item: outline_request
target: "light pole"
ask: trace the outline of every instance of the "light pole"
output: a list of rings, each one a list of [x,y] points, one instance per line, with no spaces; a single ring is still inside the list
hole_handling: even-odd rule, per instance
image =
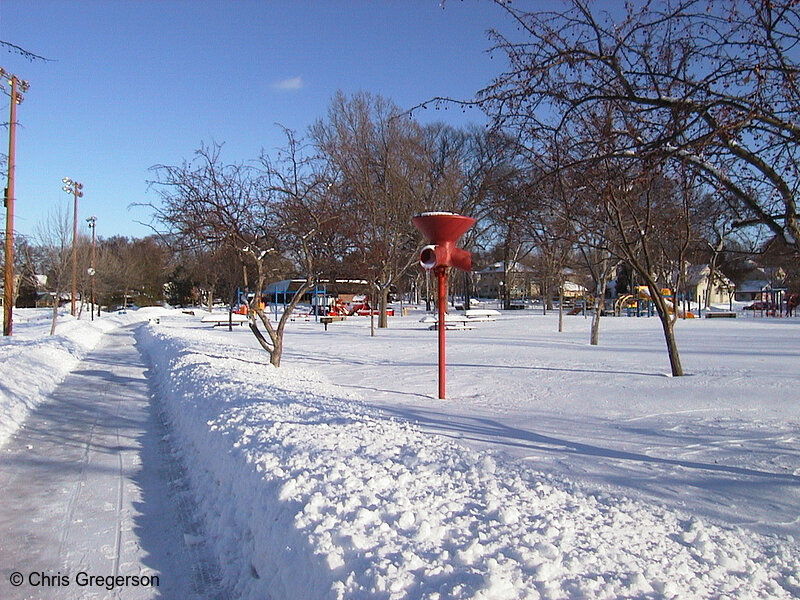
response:
[[[92,232],[91,259],[91,264],[88,273],[90,277],[91,293],[91,320],[94,321],[95,297],[95,238],[96,216],[89,216],[86,220]]]
[[[77,278],[77,222],[78,198],[83,196],[82,190],[83,184],[72,180],[66,177],[61,180],[65,184],[62,188],[67,194],[72,194],[74,198],[73,221],[72,258],[72,282],[71,305],[71,315],[76,316]]]
[[[28,82],[19,80],[16,75],[8,74],[4,69],[0,68],[0,82],[7,80],[11,86],[10,99],[9,144],[7,163],[7,185],[4,198],[6,209],[4,292],[4,313],[3,336],[12,336],[13,321],[14,285],[14,267],[13,226],[15,193],[14,189],[16,160],[15,160],[16,106],[23,101],[23,97],[19,90],[26,93],[29,88]]]

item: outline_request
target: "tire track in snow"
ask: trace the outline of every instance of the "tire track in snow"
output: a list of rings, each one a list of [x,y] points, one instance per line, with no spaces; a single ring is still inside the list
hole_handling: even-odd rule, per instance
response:
[[[95,429],[99,420],[99,416],[95,418],[89,431],[88,437],[84,445],[80,469],[77,480],[74,485],[73,490],[68,500],[66,510],[62,524],[60,540],[58,550],[58,556],[61,557],[63,565],[66,566],[69,561],[69,556],[65,554],[65,547],[68,539],[71,526],[73,522],[77,501],[80,496],[81,491],[85,484],[86,478],[86,467],[88,466],[91,447]]]
[[[119,573],[121,546],[123,510],[123,498],[125,479],[125,473],[123,459],[122,446],[120,436],[119,426],[115,426],[115,432],[117,447],[119,449],[117,454],[119,467],[117,477],[118,488],[117,491],[116,519],[116,527],[114,549],[113,574],[116,577]],[[118,398],[117,404],[116,421],[119,422],[119,417],[121,402]]]
[[[0,453],[0,563],[5,566],[0,578],[0,597],[4,600],[118,598],[141,600],[156,598],[216,599],[231,597],[214,591],[213,571],[207,568],[195,576],[192,553],[200,549],[186,549],[182,533],[188,530],[175,513],[187,511],[174,504],[161,466],[173,464],[173,456],[159,452],[160,425],[151,402],[145,364],[135,347],[130,330],[113,330],[28,418]],[[158,575],[159,587],[120,587],[113,590],[75,585],[78,571],[98,576]],[[69,577],[70,586],[33,587],[27,583],[15,588],[9,582],[9,576],[14,570],[26,574],[33,572]]]

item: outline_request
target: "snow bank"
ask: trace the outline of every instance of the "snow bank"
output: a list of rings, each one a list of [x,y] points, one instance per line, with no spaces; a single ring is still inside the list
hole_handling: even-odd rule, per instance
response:
[[[788,598],[800,594],[800,560],[794,544],[732,528],[726,529],[615,494],[586,492],[558,476],[540,474],[524,463],[501,455],[467,449],[444,438],[423,433],[414,426],[380,415],[309,370],[269,367],[263,353],[211,340],[207,332],[184,327],[185,322],[164,320],[140,330],[139,339],[153,363],[154,381],[197,497],[210,542],[222,568],[225,583],[238,598],[315,599],[609,598],[626,597],[681,598]]]
[[[86,315],[80,321],[68,314],[60,314],[55,336],[49,336],[52,314],[51,309],[17,309],[14,313],[13,336],[0,338],[0,362],[3,366],[3,377],[0,383],[0,447],[4,445],[11,435],[20,427],[29,411],[47,397],[91,349],[95,347],[104,333],[122,325],[146,320],[157,314],[165,313],[164,309],[156,308],[109,315],[105,314],[93,321]]]

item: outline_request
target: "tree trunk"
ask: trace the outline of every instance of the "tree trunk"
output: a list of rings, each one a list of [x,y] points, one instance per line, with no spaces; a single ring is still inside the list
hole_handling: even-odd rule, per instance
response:
[[[510,310],[511,300],[511,295],[509,287],[509,273],[507,263],[504,263],[504,268],[502,285],[503,307],[506,310]]]
[[[674,319],[667,313],[663,315],[659,315],[664,333],[669,357],[672,375],[676,377],[684,375],[674,334]]]
[[[380,310],[378,325],[379,328],[388,328],[388,307],[389,285],[378,290],[379,298],[379,312]]]
[[[464,285],[465,292],[464,301],[463,305],[465,310],[470,310],[471,306],[472,286],[472,272],[464,272],[465,287]]]
[[[680,318],[685,319],[688,311],[688,307],[687,303],[688,299],[688,280],[685,263],[682,262],[681,265],[677,287],[682,290],[683,302],[683,313]],[[676,288],[673,292],[673,312],[677,319],[678,311],[678,291]]]
[[[430,279],[430,270],[426,268],[425,273],[425,299],[426,309],[425,307],[426,312],[431,312],[432,308],[431,307]]]
[[[672,376],[683,376],[683,372],[678,349],[674,334],[674,326],[676,319],[674,316],[677,312],[677,305],[673,302],[673,315],[670,315],[667,309],[666,302],[660,294],[660,289],[656,286],[654,282],[648,282],[648,288],[660,319],[667,347]]]
[[[563,332],[563,299],[564,301],[563,292],[563,280],[559,286],[559,307],[558,330],[559,333]]]
[[[272,357],[273,349],[268,340],[267,340],[259,329],[253,317],[252,317],[248,324],[251,330],[259,343],[263,349],[267,351],[270,355],[272,363]]]
[[[599,329],[602,310],[598,304],[595,309],[592,319],[590,331],[590,345],[599,345]]]
[[[706,309],[710,308],[712,290],[716,276],[716,264],[718,255],[715,247],[709,265],[709,271],[707,285],[704,296],[704,304]]]
[[[270,353],[270,362],[275,368],[280,367],[282,355],[283,345],[283,336],[277,336],[273,341],[273,349]]]
[[[259,344],[270,355],[270,363],[276,367],[280,366],[282,357],[284,328],[292,312],[304,294],[314,287],[312,281],[307,279],[295,293],[276,326],[272,325],[267,314],[261,307],[261,297],[260,290],[263,290],[265,279],[261,263],[257,259],[256,264],[257,274],[255,284],[256,291],[249,305],[248,315],[249,319],[248,324]],[[262,322],[270,338],[268,340],[259,329],[256,317]]]
[[[542,311],[542,314],[545,315],[547,314],[548,301],[549,291],[549,285],[546,278],[543,278],[541,284]]]
[[[370,315],[370,336],[373,337],[375,336],[375,325],[374,312],[373,291],[370,289],[370,293],[367,298],[367,305],[369,309]]]
[[[270,362],[274,367],[279,367],[281,362],[283,345],[283,326],[286,316],[282,317],[282,321],[277,328],[273,328],[269,321],[268,315],[262,310],[258,304],[258,296],[254,297],[255,309],[251,305],[249,326],[261,347],[266,350],[270,357]],[[255,317],[257,316],[268,331],[269,339],[267,339],[258,327]]]
[[[53,301],[53,309],[51,327],[50,332],[50,336],[55,334],[57,322],[59,305],[58,304],[60,293],[61,292],[57,291]]]
[[[601,277],[597,284],[596,291],[596,304],[594,314],[592,319],[590,335],[590,345],[599,345],[599,331],[600,321],[604,305],[604,301],[607,284],[605,277]]]

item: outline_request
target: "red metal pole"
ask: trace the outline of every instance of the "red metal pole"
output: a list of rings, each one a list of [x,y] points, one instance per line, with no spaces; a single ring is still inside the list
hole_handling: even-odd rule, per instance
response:
[[[445,399],[446,375],[445,335],[446,327],[447,284],[447,267],[442,266],[435,269],[438,287],[438,342],[439,364],[439,399]]]

